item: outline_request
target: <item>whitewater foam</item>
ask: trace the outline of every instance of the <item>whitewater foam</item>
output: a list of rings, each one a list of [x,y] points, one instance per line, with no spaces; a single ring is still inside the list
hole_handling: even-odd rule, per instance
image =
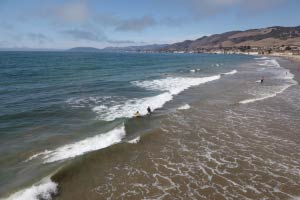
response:
[[[128,143],[133,144],[137,144],[140,140],[140,136],[137,137],[133,139],[128,141]]]
[[[260,58],[255,58],[255,60],[265,60],[270,58],[267,57],[258,57]]]
[[[263,100],[274,97],[283,92],[292,85],[284,85],[286,86],[282,86],[279,90],[274,92],[275,93],[269,94],[267,94],[264,96],[256,98],[244,100],[239,102],[241,104],[245,104],[252,103],[254,102]]]
[[[71,144],[68,144],[53,150],[47,150],[43,152],[33,156],[31,156],[32,159],[40,157],[42,157],[44,163],[49,163],[61,160],[72,158],[83,154],[89,152],[105,148],[114,144],[121,142],[122,139],[125,135],[125,128],[123,125],[122,127],[116,128],[104,134],[101,134],[91,137],[85,139]]]
[[[226,75],[232,75],[237,73],[237,70],[233,70],[232,71],[225,73],[222,74]]]
[[[266,99],[274,97],[283,92],[291,86],[296,84],[297,82],[293,80],[294,76],[294,75],[289,72],[287,74],[285,73],[280,72],[280,74],[274,78],[276,78],[286,82],[285,83],[284,85],[277,86],[273,86],[271,91],[266,91],[262,94],[254,95],[258,97],[256,97],[251,99],[247,99],[239,102],[241,104],[245,104],[252,103],[257,101],[261,101]],[[262,82],[259,80],[255,82],[257,83]],[[278,63],[277,60],[276,63]],[[279,63],[278,65],[280,66]]]
[[[147,113],[146,107],[150,106],[152,110],[155,110],[163,107],[165,103],[166,103],[172,100],[174,96],[191,87],[206,83],[215,80],[220,79],[221,75],[215,75],[213,76],[200,78],[182,77],[168,77],[164,79],[153,80],[149,81],[135,81],[131,83],[137,86],[148,90],[159,91],[164,92],[156,96],[148,97],[137,99],[131,99],[126,101],[122,104],[114,105],[109,107],[97,106],[92,109],[94,111],[99,114],[98,119],[107,121],[111,121],[117,118],[131,118],[134,112],[139,111],[141,115],[146,115]]]
[[[112,121],[118,118],[131,118],[136,111],[138,111],[142,115],[146,115],[147,113],[146,107],[150,106],[152,110],[155,110],[162,107],[167,102],[172,100],[173,98],[172,94],[166,92],[156,96],[137,99],[131,99],[119,104],[108,107],[98,106],[94,107],[92,110],[98,114],[98,119],[108,121]]]
[[[261,66],[276,67],[278,67],[279,69],[280,65],[275,59],[265,59],[267,60],[260,61],[259,64]]]
[[[191,69],[190,72],[195,73],[201,70],[202,69],[197,68],[199,69]]]
[[[187,110],[191,108],[189,104],[184,104],[186,105],[183,105],[177,108],[177,110]]]
[[[35,184],[30,187],[17,192],[13,194],[4,200],[41,200],[39,199],[47,200],[51,200],[53,195],[55,195],[57,192],[57,183],[53,182],[48,176],[47,178],[45,178],[41,181],[40,182]]]
[[[108,106],[104,106],[102,105],[94,107],[92,110],[98,114],[98,119],[108,121],[112,121],[118,118],[131,118],[134,112],[138,111],[142,115],[148,114],[146,109],[149,105],[153,111],[163,107],[165,103],[171,101],[174,97],[176,95],[191,87],[196,86],[216,80],[221,79],[221,74],[212,76],[199,78],[191,77],[169,77],[162,79],[153,80],[145,81],[133,81],[132,84],[147,90],[157,91],[164,92],[156,96],[142,98],[138,98],[132,99],[125,101],[116,105]],[[238,71],[234,70],[233,71],[222,74],[224,75],[231,75],[236,73]]]
[[[113,99],[118,99],[118,97],[112,96],[98,96],[96,97],[72,97],[66,100],[66,103],[70,105],[71,107],[76,108],[92,107],[98,104],[102,104],[106,102],[112,102],[115,100]],[[106,105],[102,105],[103,107]]]
[[[219,79],[220,79],[220,75],[216,75],[212,76],[199,78],[183,77],[168,77],[164,79],[153,80],[149,81],[136,81],[132,83],[147,90],[162,91],[166,91],[173,95],[176,95],[185,90],[193,86],[196,86],[202,84]]]
[[[42,155],[44,155],[48,153],[50,153],[50,151],[46,150],[43,152],[42,152],[35,154],[34,155],[30,157],[26,160],[24,161],[26,162],[30,161]]]

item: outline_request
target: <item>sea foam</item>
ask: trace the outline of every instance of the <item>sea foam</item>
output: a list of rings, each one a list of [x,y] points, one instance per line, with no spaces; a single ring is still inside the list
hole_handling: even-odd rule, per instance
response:
[[[104,134],[101,134],[91,137],[85,139],[77,142],[65,145],[53,150],[47,150],[43,152],[37,154],[33,156],[31,156],[31,159],[42,157],[44,163],[49,163],[57,161],[75,157],[83,154],[89,152],[105,148],[112,145],[120,142],[125,135],[125,128],[123,125],[122,127],[116,128]]]
[[[233,70],[232,71],[225,73],[222,74],[226,75],[232,75],[237,73],[237,70]]]
[[[286,86],[277,87],[277,90],[274,90],[273,93],[262,94],[261,97],[260,97],[249,99],[244,100],[239,102],[241,104],[245,104],[252,103],[254,102],[263,100],[274,97],[283,92],[292,85],[284,85]]]
[[[189,104],[184,104],[186,105],[183,105],[177,108],[177,110],[187,110],[191,108]]]
[[[47,178],[45,178],[41,181],[40,182],[35,184],[30,187],[24,189],[13,194],[4,200],[38,200],[42,199],[44,200],[48,200],[52,199],[52,196],[57,193],[57,183],[53,182],[48,176]]]
[[[259,61],[259,65],[262,66],[277,67],[278,67],[279,69],[280,65],[275,59],[266,59],[262,61]]]
[[[255,58],[255,60],[265,60],[270,58],[267,57],[257,57],[259,58]]]
[[[212,76],[200,78],[182,77],[168,77],[164,79],[153,80],[145,81],[135,81],[131,83],[147,90],[159,91],[163,92],[160,94],[155,96],[136,99],[131,99],[119,104],[108,107],[98,106],[94,107],[92,110],[99,114],[98,118],[107,121],[111,121],[117,118],[131,118],[134,112],[139,111],[141,115],[146,115],[147,113],[146,107],[150,106],[152,110],[155,110],[163,107],[165,103],[171,101],[174,96],[191,87],[203,84],[215,80],[220,79],[221,75],[216,75]]]
[[[283,92],[291,86],[296,84],[296,81],[293,80],[294,76],[294,75],[289,72],[286,74],[282,72],[280,72],[280,74],[276,77],[274,78],[284,81],[284,84],[277,86],[269,87],[271,86],[264,86],[261,88],[267,88],[267,90],[262,90],[262,92],[258,92],[258,94],[254,94],[255,98],[248,99],[240,101],[239,103],[241,104],[245,104],[252,103],[257,101],[261,101],[266,99],[274,97]],[[272,59],[268,60],[265,60],[263,64],[261,63],[260,65],[268,66],[276,68],[280,67],[280,65],[276,60]],[[259,80],[255,82],[257,83],[262,82]],[[268,59],[267,57],[264,58]]]
[[[128,141],[128,143],[133,144],[137,144],[140,140],[140,136],[137,137],[133,139]]]

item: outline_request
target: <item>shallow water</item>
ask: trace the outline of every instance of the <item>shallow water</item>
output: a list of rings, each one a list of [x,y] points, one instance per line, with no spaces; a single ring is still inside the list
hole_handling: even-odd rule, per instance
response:
[[[131,75],[128,71],[126,82],[131,89],[119,95],[106,96],[86,95],[77,98],[80,93],[66,97],[62,102],[67,111],[69,108],[77,120],[66,123],[71,128],[82,130],[77,132],[60,133],[50,141],[45,139],[49,146],[34,145],[26,147],[30,153],[20,156],[23,160],[30,159],[18,167],[29,166],[29,172],[44,163],[40,175],[34,180],[19,175],[23,180],[35,182],[44,176],[48,175],[60,166],[65,166],[53,174],[53,180],[58,184],[57,191],[53,191],[53,184],[37,183],[43,186],[46,194],[58,192],[57,199],[198,199],[288,199],[299,197],[300,168],[299,141],[299,88],[292,79],[290,74],[286,75],[286,70],[280,68],[274,59],[266,59],[256,60],[252,57],[236,56],[200,55],[149,55],[142,55],[136,55],[142,61],[149,59],[145,65],[152,68],[147,75],[137,76],[134,69]],[[138,105],[149,105],[157,109],[152,115],[137,119],[127,119]],[[167,65],[166,69],[155,69],[157,57],[164,58],[160,65]],[[255,83],[262,75],[266,76],[264,84]],[[60,123],[54,123],[52,130],[59,130]],[[31,194],[40,192],[29,187]],[[93,92],[104,90],[100,87]],[[47,117],[47,122],[54,122]],[[278,63],[287,64],[283,60]],[[22,191],[17,196],[22,197]],[[4,183],[2,188],[8,187]],[[6,148],[7,152],[13,151]]]
[[[245,75],[250,80],[255,78],[246,73],[254,64],[247,64],[240,67],[245,70],[234,77],[225,78],[216,83],[191,89],[183,94],[182,98],[195,100],[189,104],[192,108],[171,113],[159,120],[159,127],[149,132],[136,144],[124,144],[110,148],[105,151],[90,154],[68,166],[53,178],[61,184],[59,199],[96,199],[100,198],[107,199],[297,199],[300,195],[300,173],[299,132],[300,128],[299,121],[300,101],[299,85],[294,85],[274,97],[245,104],[239,104],[241,98],[248,98],[253,93],[246,94],[257,84],[253,80],[253,85],[245,80]],[[273,93],[276,93],[278,88],[274,87]],[[276,77],[279,71],[275,70]],[[281,69],[283,74],[285,74],[285,70]],[[73,188],[78,188],[74,192]]]

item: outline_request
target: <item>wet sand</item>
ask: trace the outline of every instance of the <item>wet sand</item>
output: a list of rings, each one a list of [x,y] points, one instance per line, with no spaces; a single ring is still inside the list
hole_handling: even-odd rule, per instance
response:
[[[162,118],[155,119],[155,124],[160,127],[147,132],[137,144],[122,143],[97,152],[90,153],[76,160],[52,177],[54,181],[59,183],[59,195],[55,198],[60,200],[99,199],[295,199],[300,197],[300,164],[299,129],[300,94],[298,86],[293,86],[275,97],[249,104],[241,104],[235,103],[247,97],[244,92],[243,84],[249,80],[249,84],[255,85],[253,78],[244,73],[240,73],[235,76],[223,79],[216,84],[208,84],[203,87],[197,87],[183,93],[184,98],[195,100],[190,105],[191,109],[176,111],[168,114]],[[287,61],[281,60],[279,64],[284,65]]]

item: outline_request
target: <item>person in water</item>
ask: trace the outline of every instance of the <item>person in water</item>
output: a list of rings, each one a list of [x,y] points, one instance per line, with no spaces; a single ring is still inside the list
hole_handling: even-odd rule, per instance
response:
[[[134,116],[136,117],[140,117],[141,116],[138,110],[135,114],[134,112]]]
[[[264,76],[262,76],[261,81],[262,84],[264,81]]]
[[[148,114],[151,114],[152,112],[150,106],[148,106],[147,110]]]

